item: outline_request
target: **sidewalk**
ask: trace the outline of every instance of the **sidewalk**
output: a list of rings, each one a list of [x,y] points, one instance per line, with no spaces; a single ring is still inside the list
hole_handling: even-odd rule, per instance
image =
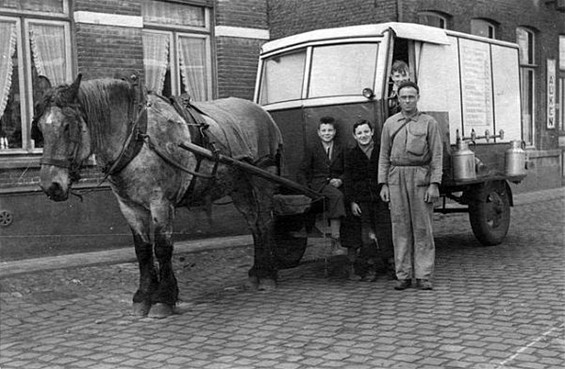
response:
[[[86,266],[104,264],[114,264],[136,261],[135,252],[133,246],[122,249],[48,257],[23,260],[8,262],[0,262],[0,278],[18,274],[27,273],[37,271],[82,266]],[[243,236],[237,236],[185,241],[175,243],[175,253],[190,253],[208,250],[220,249],[230,247],[243,247],[252,245],[252,239],[251,235],[245,235]],[[565,187],[524,193],[514,195],[514,206],[519,206],[540,201],[548,201],[560,198],[565,197]],[[309,246],[325,241],[322,239],[315,239],[310,241]]]

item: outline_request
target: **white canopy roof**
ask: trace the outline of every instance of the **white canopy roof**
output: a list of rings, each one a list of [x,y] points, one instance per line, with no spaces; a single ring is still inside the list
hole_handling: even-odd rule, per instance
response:
[[[440,28],[427,26],[413,23],[398,23],[392,22],[388,23],[361,25],[315,30],[275,40],[265,43],[262,47],[262,53],[269,53],[276,50],[308,42],[339,39],[346,39],[364,37],[375,37],[382,36],[384,32],[390,30],[394,31],[397,37],[422,41],[437,44],[450,44],[445,30]]]

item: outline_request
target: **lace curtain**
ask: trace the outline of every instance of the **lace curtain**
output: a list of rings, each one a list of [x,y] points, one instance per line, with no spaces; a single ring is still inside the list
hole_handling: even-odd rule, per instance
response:
[[[169,44],[169,34],[143,32],[144,61],[145,73],[145,81],[147,89],[158,94],[162,94],[168,62]]]
[[[4,113],[11,87],[12,79],[13,57],[16,46],[16,30],[15,23],[0,22],[0,98],[0,118]]]
[[[206,65],[206,41],[202,38],[179,37],[179,44],[180,68],[183,86],[192,99],[196,101],[203,101],[207,100]]]
[[[68,82],[66,81],[66,73],[67,69],[65,53],[65,40],[64,27],[42,24],[30,24],[30,32],[31,44],[33,55],[33,60],[39,74],[47,77],[53,86]]]

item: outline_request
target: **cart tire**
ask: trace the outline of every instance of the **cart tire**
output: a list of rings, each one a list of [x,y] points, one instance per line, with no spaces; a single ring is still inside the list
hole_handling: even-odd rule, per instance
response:
[[[274,234],[275,244],[274,255],[276,264],[278,269],[283,269],[292,268],[298,266],[305,252],[307,244],[307,237],[298,237],[292,233],[298,232],[303,229],[304,223],[303,214],[297,214],[299,215],[285,216],[276,216],[274,224]]]
[[[510,225],[510,195],[503,180],[484,183],[472,189],[471,196],[471,200],[469,204],[469,218],[474,235],[484,246],[491,246],[500,244],[506,236]]]

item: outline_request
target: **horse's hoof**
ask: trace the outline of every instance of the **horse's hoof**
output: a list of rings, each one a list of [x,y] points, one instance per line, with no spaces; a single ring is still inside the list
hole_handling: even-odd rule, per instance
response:
[[[255,276],[249,276],[247,281],[245,283],[245,289],[250,290],[257,290],[259,287],[259,281],[257,277]]]
[[[149,303],[145,302],[140,302],[136,303],[134,302],[132,306],[132,313],[134,316],[138,316],[143,317],[148,315],[151,306]]]
[[[149,311],[148,316],[148,317],[157,319],[161,319],[166,318],[170,316],[174,313],[174,308],[173,306],[162,303],[157,303],[153,305],[152,305]]]
[[[261,279],[259,283],[258,290],[263,291],[271,291],[276,289],[276,284],[275,280],[271,279]]]

